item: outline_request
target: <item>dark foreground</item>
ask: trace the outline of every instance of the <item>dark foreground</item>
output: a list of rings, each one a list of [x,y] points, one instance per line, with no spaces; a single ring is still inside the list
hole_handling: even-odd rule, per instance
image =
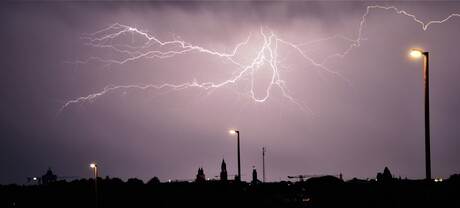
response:
[[[209,207],[281,207],[285,208],[294,207],[364,207],[368,208],[391,207],[460,207],[460,175],[455,175],[442,182],[428,182],[420,180],[403,180],[393,179],[385,181],[368,181],[354,180],[346,182],[331,176],[310,179],[306,181],[293,183],[289,182],[265,183],[254,184],[216,181],[194,182],[183,182],[160,183],[156,180],[152,180],[145,184],[141,180],[133,179],[124,182],[119,179],[98,179],[97,203],[94,180],[77,180],[70,182],[60,181],[41,186],[22,186],[12,185],[0,186],[0,207],[63,207],[67,208],[76,207],[80,208],[91,207],[108,207]]]

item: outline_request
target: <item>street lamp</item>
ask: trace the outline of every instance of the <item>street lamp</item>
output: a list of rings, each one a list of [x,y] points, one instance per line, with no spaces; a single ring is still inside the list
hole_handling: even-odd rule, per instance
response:
[[[429,106],[429,53],[419,49],[412,49],[411,53],[409,54],[413,57],[419,57],[423,55],[424,57],[424,86],[425,108],[425,148],[426,176],[426,180],[431,180],[431,169],[430,148],[430,137]]]
[[[91,162],[90,167],[94,169],[94,179],[97,179],[97,167],[98,169],[97,164],[93,163],[92,164]]]
[[[237,134],[237,152],[238,168],[238,176],[237,181],[241,181],[241,175],[240,158],[240,138],[239,131],[237,130],[232,129],[228,132],[231,134]]]
[[[97,184],[98,172],[98,168],[97,164],[93,163],[92,164],[91,162],[90,167],[94,169],[94,175],[95,191],[95,198],[96,208],[98,207],[98,191]]]

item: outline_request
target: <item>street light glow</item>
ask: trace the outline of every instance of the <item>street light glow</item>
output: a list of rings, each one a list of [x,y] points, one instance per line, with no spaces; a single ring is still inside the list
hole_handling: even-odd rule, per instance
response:
[[[231,134],[235,134],[237,132],[233,129],[230,129],[229,133]]]
[[[419,49],[412,49],[412,51],[410,53],[411,56],[414,57],[418,58],[419,57],[423,54],[423,51]]]
[[[90,166],[92,168],[96,168],[98,166],[94,163],[91,163]]]

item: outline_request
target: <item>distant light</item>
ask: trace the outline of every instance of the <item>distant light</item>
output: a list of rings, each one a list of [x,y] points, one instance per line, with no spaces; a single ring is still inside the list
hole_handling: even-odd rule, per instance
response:
[[[33,177],[33,180],[37,180],[37,177]]]
[[[90,166],[92,168],[96,168],[98,166],[94,163],[91,163]]]
[[[171,183],[171,179],[169,179],[168,182]]]
[[[422,55],[423,51],[419,49],[412,49],[412,51],[410,53],[411,56],[414,57],[420,57]]]
[[[441,178],[437,179],[434,179],[435,182],[442,182],[444,180]]]
[[[231,134],[235,134],[237,131],[233,129],[230,129],[229,133]]]

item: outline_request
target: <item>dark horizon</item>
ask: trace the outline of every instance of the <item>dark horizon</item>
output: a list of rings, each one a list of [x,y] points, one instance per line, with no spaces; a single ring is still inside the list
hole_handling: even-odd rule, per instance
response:
[[[5,207],[28,207],[32,206],[61,207],[107,207],[122,206],[137,207],[141,206],[168,207],[193,207],[197,206],[204,207],[333,207],[341,206],[354,207],[457,207],[459,203],[457,199],[459,194],[460,174],[454,175],[447,180],[428,183],[424,180],[414,181],[410,180],[393,178],[390,172],[386,167],[383,172],[378,174],[378,180],[361,180],[355,179],[347,181],[331,176],[315,177],[296,182],[277,182],[263,183],[254,177],[250,183],[224,180],[208,181],[201,177],[199,172],[195,181],[191,182],[171,182],[161,183],[157,178],[153,178],[146,183],[133,177],[125,182],[117,178],[104,178],[74,180],[70,182],[58,181],[51,181],[41,186],[34,185],[30,186],[0,185],[0,204]]]
[[[386,174],[385,178],[390,178],[407,181],[417,181],[426,182],[426,179],[411,179],[392,174],[389,167],[385,167],[380,171],[375,173],[374,177],[366,178],[359,178],[352,176],[345,178],[341,173],[337,174],[328,174],[290,175],[277,181],[273,181],[263,182],[262,170],[253,169],[252,175],[250,176],[249,180],[242,180],[241,183],[283,183],[287,182],[291,183],[302,182],[311,179],[329,177],[333,177],[344,181],[345,182],[375,182],[379,181],[382,173]],[[102,175],[97,175],[98,180],[107,180],[112,179],[119,180],[122,182],[128,182],[133,180],[140,181],[145,184],[154,182],[155,183],[189,183],[209,181],[222,181],[232,183],[236,183],[240,182],[236,178],[236,174],[229,174],[226,171],[224,178],[222,175],[222,168],[219,175],[207,175],[207,171],[203,167],[198,167],[195,175],[191,174],[189,178],[174,179],[170,178],[166,180],[158,178],[157,176],[152,176],[145,181],[136,177],[129,178],[124,180],[116,176]],[[64,182],[68,183],[83,180],[94,180],[94,175],[90,177],[66,176],[59,175],[59,173],[53,172],[53,170],[50,166],[47,171],[42,174],[37,174],[30,177],[26,178],[26,182],[17,184],[14,183],[10,184],[2,184],[5,185],[15,185],[30,186],[43,185],[45,186],[49,183]],[[432,178],[431,182],[442,182],[450,179],[453,180],[458,180],[460,175],[460,171],[459,173],[454,173],[446,178]],[[200,177],[200,170],[202,170],[202,177]]]
[[[154,175],[163,182],[176,179],[188,179],[201,166],[209,176],[219,176],[220,162],[225,159],[229,176],[238,173],[236,137],[228,132],[233,128],[241,132],[241,172],[243,181],[250,181],[253,167],[262,175],[262,149],[266,147],[265,160],[267,182],[280,181],[294,175],[341,175],[345,178],[372,178],[386,166],[397,177],[419,180],[425,178],[425,144],[423,59],[408,56],[413,47],[430,52],[430,96],[431,178],[445,178],[460,173],[460,96],[460,60],[457,55],[460,32],[460,2],[439,2],[275,1],[214,1],[134,2],[100,1],[96,2],[64,1],[1,1],[0,6],[0,67],[0,92],[2,96],[0,123],[0,184],[25,184],[27,178],[42,174],[49,166],[59,176],[93,177],[89,163],[98,163],[100,176],[118,177],[123,180],[135,177],[147,182]]]

